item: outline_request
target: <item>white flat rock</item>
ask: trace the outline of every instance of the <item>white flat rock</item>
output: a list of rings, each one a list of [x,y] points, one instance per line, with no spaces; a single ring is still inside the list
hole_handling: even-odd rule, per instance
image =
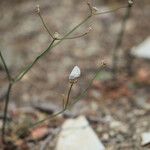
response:
[[[141,58],[150,59],[150,37],[149,37],[140,44],[136,47],[135,47],[131,50],[131,54],[132,54],[137,57]]]
[[[62,130],[59,135],[58,140],[56,147],[56,150],[105,150],[104,146],[98,138],[94,131],[90,126],[87,120],[84,116],[81,116],[75,119],[68,119],[62,126]]]
[[[145,132],[144,134],[143,132],[141,136],[142,140],[141,145],[143,146],[150,143],[150,132]]]

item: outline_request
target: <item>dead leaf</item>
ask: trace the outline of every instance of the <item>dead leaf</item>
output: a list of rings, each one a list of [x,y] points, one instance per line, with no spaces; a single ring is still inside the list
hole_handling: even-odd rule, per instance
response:
[[[41,127],[36,128],[32,131],[31,132],[31,139],[34,140],[39,140],[45,137],[49,134],[49,128],[47,126],[43,126]]]

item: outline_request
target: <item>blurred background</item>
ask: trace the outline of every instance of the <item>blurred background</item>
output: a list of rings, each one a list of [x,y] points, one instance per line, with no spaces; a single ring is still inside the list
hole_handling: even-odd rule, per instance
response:
[[[28,117],[30,112],[38,120],[56,111],[62,107],[62,103],[63,95],[66,94],[68,87],[68,77],[73,67],[77,64],[81,69],[82,75],[79,81],[74,87],[71,96],[74,97],[81,93],[87,86],[90,80],[98,69],[103,60],[107,65],[106,69],[103,69],[88,91],[86,96],[81,99],[74,107],[63,116],[57,119],[52,124],[50,121],[50,127],[57,127],[61,126],[62,122],[67,118],[83,115],[87,116],[92,126],[107,149],[114,150],[124,149],[133,150],[141,149],[140,137],[142,133],[150,130],[149,124],[150,96],[150,77],[149,62],[150,58],[137,55],[132,53],[132,49],[136,49],[139,45],[149,38],[150,32],[149,21],[150,23],[150,0],[136,0],[125,29],[122,45],[118,52],[118,66],[119,70],[118,77],[114,84],[112,81],[111,66],[112,68],[112,54],[121,25],[122,19],[126,11],[126,8],[114,12],[96,16],[91,19],[74,32],[72,35],[79,35],[87,31],[88,27],[92,27],[92,31],[85,36],[80,38],[70,40],[66,40],[56,47],[49,53],[41,59],[38,62],[13,88],[11,94],[9,109],[10,118],[21,124]],[[88,13],[88,8],[84,0],[34,0],[0,0],[0,49],[3,54],[12,76],[16,76],[25,66],[32,62],[35,57],[40,53],[47,48],[51,40],[50,36],[45,30],[38,15],[36,13],[36,5],[39,4],[41,12],[46,24],[53,34],[56,32],[63,36],[86,17]],[[92,4],[102,11],[108,10],[128,4],[126,0],[93,0]],[[8,84],[6,74],[0,61],[0,113],[3,114],[4,102]],[[42,112],[35,106],[41,106]],[[52,142],[52,147],[55,145]],[[131,73],[128,72],[130,68]]]

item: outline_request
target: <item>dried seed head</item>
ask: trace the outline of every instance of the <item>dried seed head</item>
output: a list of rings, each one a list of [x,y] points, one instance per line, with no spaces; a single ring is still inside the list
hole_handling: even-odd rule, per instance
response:
[[[128,3],[129,7],[132,7],[133,3],[133,0],[128,0]]]
[[[100,66],[106,66],[107,65],[106,61],[103,60],[103,62],[102,60]]]
[[[70,82],[74,82],[80,77],[81,73],[80,68],[77,66],[75,66],[71,72],[69,76],[69,78]]]
[[[39,15],[40,11],[40,8],[39,3],[36,7],[36,11]]]
[[[98,12],[98,8],[96,7],[92,7],[92,10],[94,14]]]
[[[57,39],[61,38],[61,35],[57,32],[55,32],[53,36],[56,40]]]

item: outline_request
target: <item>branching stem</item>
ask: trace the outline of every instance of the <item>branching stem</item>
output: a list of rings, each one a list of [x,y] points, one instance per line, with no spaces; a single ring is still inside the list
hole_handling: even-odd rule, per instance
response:
[[[54,39],[53,35],[52,35],[47,26],[39,10],[38,14],[41,20],[43,25],[48,33],[50,35],[52,39]]]
[[[69,102],[70,96],[71,91],[74,84],[74,82],[73,82],[69,84],[71,85],[70,86],[68,91],[67,96],[66,102],[64,106],[64,110],[66,110],[68,106]]]
[[[11,77],[7,66],[4,58],[1,51],[0,52],[0,57],[1,59],[5,70],[9,81],[11,81]]]
[[[95,16],[109,13],[112,13],[121,9],[126,8],[129,6],[127,5],[123,6],[115,8],[114,8],[110,10],[105,11],[93,14],[95,15]]]
[[[5,105],[4,110],[3,122],[2,129],[2,140],[4,144],[5,142],[5,131],[7,119],[7,114],[9,102],[11,89],[12,89],[12,83],[9,83],[8,89],[7,92]]]

